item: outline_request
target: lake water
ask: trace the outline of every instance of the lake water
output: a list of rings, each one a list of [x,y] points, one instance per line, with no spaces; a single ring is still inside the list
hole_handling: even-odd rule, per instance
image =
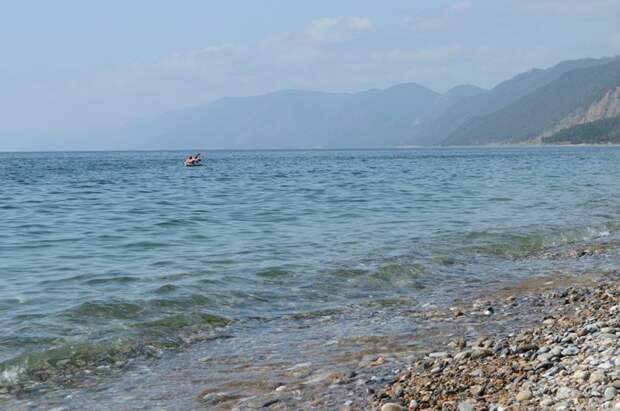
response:
[[[609,147],[545,148],[479,148],[355,151],[209,151],[203,167],[184,168],[182,152],[0,153],[0,387],[10,394],[22,390],[21,399],[67,390],[67,376],[91,368],[111,368],[136,358],[156,358],[151,363],[181,363],[184,353],[199,343],[203,353],[249,359],[263,350],[295,355],[296,346],[312,336],[296,330],[305,320],[330,314],[324,333],[337,330],[340,336],[389,333],[390,329],[367,322],[369,310],[379,307],[439,305],[501,283],[561,270],[574,273],[615,268],[617,260],[543,258],[551,251],[618,237],[620,218],[620,148]],[[104,382],[111,387],[124,378],[122,371]],[[213,378],[206,369],[200,378]],[[6,397],[8,406],[18,399]],[[264,338],[246,339],[264,333]]]

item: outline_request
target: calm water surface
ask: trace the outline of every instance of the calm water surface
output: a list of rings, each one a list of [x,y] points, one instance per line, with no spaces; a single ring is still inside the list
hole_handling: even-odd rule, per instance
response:
[[[612,267],[617,261],[543,259],[539,256],[550,249],[617,236],[620,223],[620,149],[616,148],[551,148],[441,149],[374,151],[210,151],[203,167],[182,167],[184,152],[0,153],[0,385],[12,387],[35,369],[54,370],[70,361],[76,368],[118,360],[114,355],[143,355],[145,351],[184,347],[191,338],[214,338],[223,327],[233,334],[249,321],[287,321],[292,324],[316,312],[358,310],[403,299],[412,307],[443,301],[502,282],[558,270],[576,271]],[[240,345],[234,353],[242,355],[254,348]]]

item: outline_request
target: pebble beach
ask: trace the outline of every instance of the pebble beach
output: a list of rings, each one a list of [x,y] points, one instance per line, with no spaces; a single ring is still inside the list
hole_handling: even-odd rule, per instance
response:
[[[415,410],[456,410],[461,411],[484,410],[620,410],[620,283],[610,280],[601,280],[590,286],[573,286],[540,293],[531,299],[530,310],[539,313],[540,322],[515,332],[502,333],[473,340],[459,338],[451,341],[439,350],[428,353],[395,376],[391,383],[377,391],[373,396],[374,406],[382,411]],[[492,316],[519,304],[519,299],[508,295],[504,300],[477,302],[468,307],[452,307],[451,311],[456,318],[480,315]]]

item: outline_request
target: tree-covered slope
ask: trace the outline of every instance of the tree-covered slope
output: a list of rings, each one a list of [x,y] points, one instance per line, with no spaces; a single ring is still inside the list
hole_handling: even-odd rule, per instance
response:
[[[607,118],[576,126],[562,130],[542,140],[544,144],[620,144],[620,115],[615,117]]]

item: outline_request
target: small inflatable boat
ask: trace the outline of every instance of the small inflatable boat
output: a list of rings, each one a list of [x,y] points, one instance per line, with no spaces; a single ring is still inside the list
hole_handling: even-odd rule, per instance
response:
[[[184,165],[187,167],[192,167],[201,166],[202,164],[202,158],[200,153],[199,153],[194,156],[190,156],[185,160]]]

